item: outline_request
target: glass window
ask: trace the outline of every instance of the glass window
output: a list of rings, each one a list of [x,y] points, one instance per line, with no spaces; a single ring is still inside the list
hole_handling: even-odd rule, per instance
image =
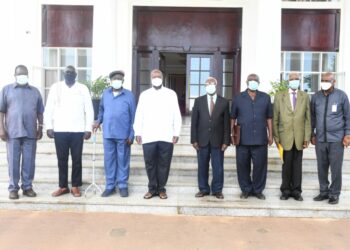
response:
[[[199,80],[200,73],[196,71],[192,71],[190,74],[190,84],[200,84],[200,78]]]
[[[290,52],[286,52],[285,57],[286,57],[285,68],[286,71],[300,71],[301,69],[301,54],[299,53]]]
[[[210,75],[210,72],[207,72],[205,71],[200,73],[200,79],[201,77],[200,82],[200,83],[204,85],[206,80],[207,80]]]
[[[43,54],[43,61],[44,67],[57,67],[57,49],[45,48],[44,47]]]
[[[78,67],[91,67],[91,50],[78,49],[77,51],[78,53]]]
[[[191,70],[199,70],[200,68],[200,58],[191,58],[191,62],[190,67]]]
[[[320,78],[319,74],[304,74],[303,81],[303,90],[306,92],[317,92],[319,89],[319,84]]]
[[[223,86],[227,86],[225,85],[232,86],[233,84],[233,73],[223,73]]]
[[[329,52],[331,53],[324,53],[322,54],[323,58],[322,63],[322,71],[325,72],[336,72],[337,62],[337,54],[333,52]]]
[[[190,96],[191,98],[195,98],[199,96],[199,85],[190,85]]]
[[[201,58],[201,70],[210,70],[210,58]]]
[[[151,69],[151,57],[150,59],[151,54],[149,53],[143,53],[145,54],[140,54],[139,63],[140,64],[139,67],[140,70],[147,70]]]
[[[67,48],[65,49],[60,49],[60,65],[61,67],[65,67],[71,65],[75,66],[75,49],[71,48]]]
[[[223,96],[224,97],[227,99],[231,100],[232,98],[232,87],[224,87],[222,88]]]
[[[226,72],[233,72],[233,59],[225,59],[227,58],[223,59],[223,71]]]
[[[320,54],[318,53],[304,53],[304,70],[302,71],[313,72],[319,72],[320,64]]]

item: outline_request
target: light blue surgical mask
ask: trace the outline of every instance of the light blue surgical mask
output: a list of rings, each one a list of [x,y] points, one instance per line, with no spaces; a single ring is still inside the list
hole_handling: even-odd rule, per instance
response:
[[[256,91],[258,89],[259,85],[259,83],[257,81],[253,80],[249,81],[248,82],[248,88],[252,91]]]
[[[24,85],[28,83],[28,76],[26,75],[17,75],[16,78],[16,82],[20,85]]]
[[[300,80],[290,80],[289,83],[289,88],[293,89],[294,90],[298,89],[300,85]]]

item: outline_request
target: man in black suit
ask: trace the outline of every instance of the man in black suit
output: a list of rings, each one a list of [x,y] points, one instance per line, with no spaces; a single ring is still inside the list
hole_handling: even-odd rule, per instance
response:
[[[217,79],[210,77],[206,81],[206,95],[196,98],[192,111],[191,124],[191,143],[197,151],[198,161],[198,181],[199,191],[194,197],[203,197],[210,194],[210,190],[214,196],[219,199],[223,199],[224,197],[222,192],[224,176],[223,162],[224,158],[224,152],[230,144],[230,125],[229,102],[224,98],[216,94]],[[213,177],[211,185],[211,189],[208,183],[209,171],[209,162],[211,158]]]

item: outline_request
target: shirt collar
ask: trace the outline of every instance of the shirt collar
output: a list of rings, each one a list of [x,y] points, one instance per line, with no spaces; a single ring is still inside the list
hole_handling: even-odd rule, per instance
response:
[[[31,87],[28,82],[27,84],[22,86],[23,85],[19,85],[19,84],[15,82],[13,85],[14,88],[18,88],[16,87],[23,88],[27,88],[31,89]]]
[[[298,93],[298,89],[294,90],[293,91],[290,87],[288,90],[289,94],[292,94],[293,92]]]

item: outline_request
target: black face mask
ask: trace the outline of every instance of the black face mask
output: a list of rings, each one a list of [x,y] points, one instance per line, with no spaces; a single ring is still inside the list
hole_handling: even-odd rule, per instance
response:
[[[67,72],[64,74],[64,78],[67,85],[73,85],[75,83],[76,73],[74,72]]]

